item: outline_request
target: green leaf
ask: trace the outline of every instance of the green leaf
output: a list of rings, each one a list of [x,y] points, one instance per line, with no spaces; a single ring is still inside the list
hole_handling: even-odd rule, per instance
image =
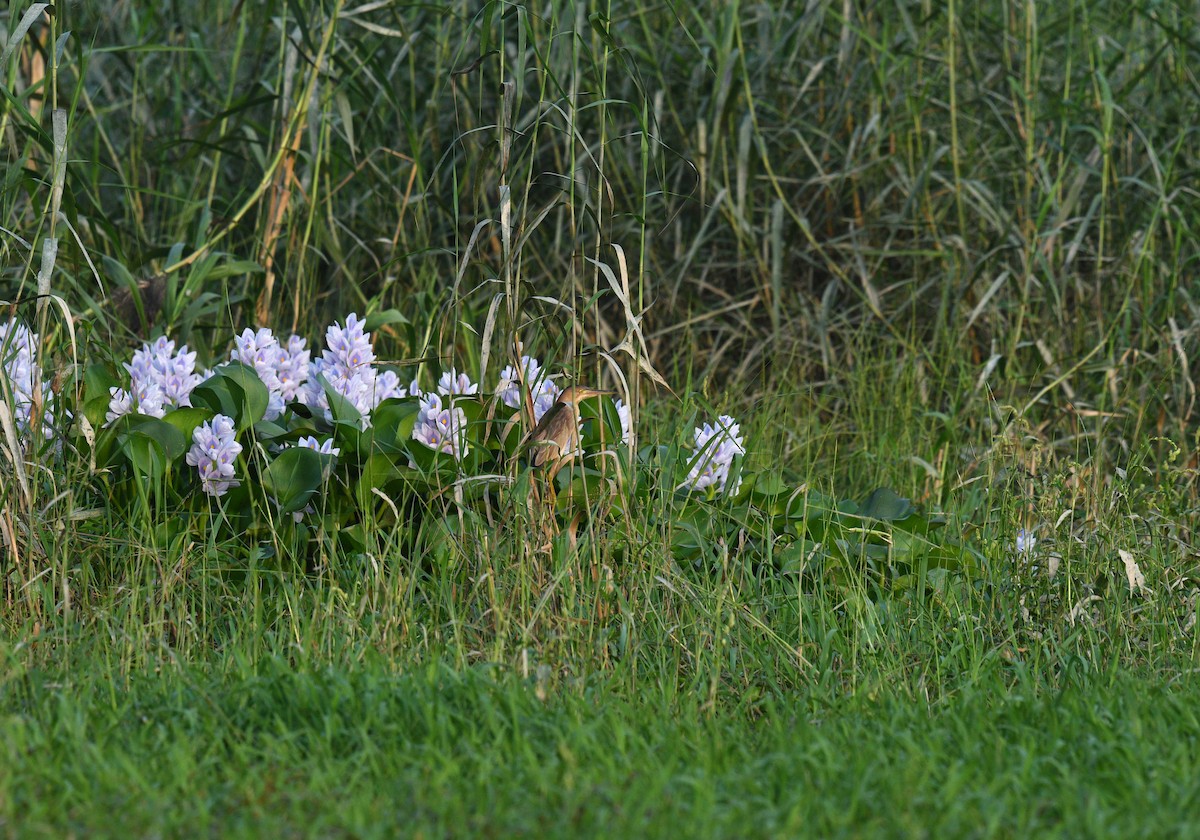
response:
[[[256,439],[260,442],[265,443],[278,441],[289,436],[291,433],[287,428],[273,421],[260,421],[254,425],[254,434]]]
[[[404,442],[411,438],[419,410],[418,399],[413,397],[385,399],[372,413],[372,426],[367,435],[375,447],[385,451],[395,452],[404,449]]]
[[[862,516],[887,521],[903,520],[915,513],[916,509],[909,500],[901,497],[889,488],[878,488],[869,495],[858,512]]]
[[[391,521],[391,507],[383,504],[374,491],[377,490],[384,495],[399,502],[403,489],[410,484],[426,485],[428,482],[420,472],[407,466],[407,455],[399,453],[395,454],[376,453],[369,457],[363,464],[355,490],[355,498],[361,510],[377,509],[378,521]]]
[[[351,426],[356,430],[362,430],[362,414],[353,403],[340,393],[334,389],[325,376],[321,374],[318,378],[328,401],[331,416],[335,425]],[[357,446],[357,437],[352,442]]]
[[[808,566],[817,561],[821,555],[819,544],[804,538],[800,538],[785,547],[774,556],[781,574],[798,574],[804,572]]]
[[[93,428],[99,433],[106,421],[106,417],[111,398],[107,396],[97,396],[86,401],[84,405],[84,415]]]
[[[184,455],[188,446],[188,440],[179,429],[163,419],[139,416],[129,424],[119,443],[120,448],[138,473],[157,479],[165,473],[166,467]]]
[[[223,279],[229,277],[237,277],[245,275],[262,273],[264,269],[256,261],[227,259],[223,264],[209,267],[202,278],[206,280]]]
[[[111,397],[110,388],[119,387],[121,383],[105,364],[93,363],[87,366],[84,378],[84,399],[86,403],[103,397],[106,406]],[[93,419],[89,416],[89,422]]]
[[[160,443],[166,456],[172,461],[184,455],[188,448],[189,441],[180,430],[164,419],[139,416],[138,420],[130,427],[130,433],[152,438]]]
[[[156,480],[160,479],[164,475],[168,461],[160,444],[153,437],[133,432],[121,441],[121,450],[133,467],[137,474]]]
[[[186,441],[190,441],[195,430],[199,425],[210,420],[213,416],[211,411],[205,408],[195,407],[183,407],[172,410],[165,415],[163,420],[179,430],[183,435]]]
[[[409,324],[410,322],[402,313],[395,309],[389,309],[368,314],[365,320],[364,329],[369,332],[377,330],[382,327],[397,323],[402,324]]]
[[[191,401],[195,406],[206,408],[216,414],[222,414],[232,418],[238,432],[248,428],[261,420],[266,412],[269,400],[269,391],[253,369],[236,361],[222,366],[214,375],[197,386],[192,392]]]
[[[322,485],[324,460],[332,460],[333,456],[325,455],[306,447],[290,447],[279,454],[262,473],[263,488],[279,502],[281,513],[291,513],[302,509]]]

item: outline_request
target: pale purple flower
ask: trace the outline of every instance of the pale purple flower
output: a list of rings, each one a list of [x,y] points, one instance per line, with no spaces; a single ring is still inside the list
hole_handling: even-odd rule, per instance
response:
[[[374,362],[375,356],[370,343],[370,335],[364,331],[364,322],[353,312],[347,316],[344,328],[336,322],[326,330],[326,350],[323,354],[323,358],[336,375],[349,377],[359,368],[368,367]]]
[[[443,410],[442,400],[440,396],[436,393],[431,392],[420,397],[417,425],[425,423],[429,421],[431,417],[435,416]]]
[[[163,336],[137,350],[130,363],[124,365],[130,376],[130,389],[110,388],[111,399],[106,417],[106,426],[124,414],[134,412],[149,416],[162,417],[169,410],[190,405],[190,393],[207,377],[195,373],[196,351],[189,352],[186,345],[180,347],[177,353],[173,341]]]
[[[1016,551],[1023,554],[1032,552],[1038,540],[1032,531],[1024,528],[1019,528],[1016,534]]]
[[[26,434],[33,424],[33,414],[37,403],[41,403],[41,422],[43,435],[48,439],[54,435],[52,426],[54,395],[50,387],[50,383],[41,376],[36,353],[40,338],[23,324],[14,322],[0,324],[0,373],[7,382],[7,387],[0,387],[0,401],[11,401],[10,410],[20,433]]]
[[[370,412],[385,399],[402,396],[404,392],[398,376],[392,371],[378,372],[374,366],[375,356],[370,344],[370,334],[363,330],[364,322],[351,312],[344,327],[336,322],[326,330],[326,348],[320,357],[308,363],[307,381],[299,395],[303,403],[315,412],[321,413],[328,423],[333,420],[327,395],[319,378],[323,376],[333,391],[347,399],[363,417],[361,423],[364,430],[370,426]]]
[[[536,358],[524,354],[521,358],[521,371],[511,365],[505,367],[501,372],[496,391],[505,405],[511,408],[519,408],[522,400],[522,383],[533,392],[536,400],[539,393],[555,389],[554,399],[557,397],[557,386],[552,384],[552,377],[544,373],[542,366]]]
[[[508,365],[501,371],[500,378],[496,391],[505,405],[511,408],[520,408],[523,397],[522,383],[530,390],[534,408],[534,423],[539,422],[555,403],[562,390],[545,371],[537,359],[524,354],[521,358],[522,374],[514,366]]]
[[[469,452],[465,434],[467,420],[462,408],[454,407],[444,408],[440,397],[436,394],[427,394],[421,400],[418,418],[412,433],[413,439],[433,450],[453,455],[457,460],[463,457]]]
[[[240,485],[235,477],[234,461],[243,448],[235,439],[234,421],[230,417],[219,414],[198,426],[193,433],[193,444],[186,456],[186,463],[197,468],[204,492],[213,496],[223,496],[230,488]]]
[[[418,380],[414,378],[409,385],[407,391],[407,395],[411,397],[422,397],[423,393],[419,386]]]
[[[110,424],[119,417],[133,412],[135,407],[133,401],[133,396],[129,391],[115,387],[109,389],[111,400],[110,398],[109,409],[106,413],[106,425]]]
[[[235,346],[230,355],[230,359],[252,367],[268,390],[269,397],[268,406],[264,415],[264,420],[274,420],[282,414],[287,403],[295,399],[300,388],[308,377],[309,353],[305,348],[304,338],[294,335],[289,338],[286,346],[282,345],[269,329],[261,328],[256,331],[247,329],[235,339]]]
[[[719,492],[729,495],[736,494],[740,486],[740,477],[731,488],[729,482],[729,471],[735,457],[745,454],[744,441],[739,425],[729,415],[721,415],[715,425],[706,424],[695,429],[695,460],[687,477],[680,487],[696,490],[705,490],[711,486],[717,487]]]
[[[229,355],[231,359],[256,369],[264,383],[270,388],[277,384],[276,363],[280,347],[277,339],[269,329],[261,328],[256,331],[247,328],[234,340],[235,346]]]
[[[438,392],[444,395],[475,395],[478,391],[478,384],[472,382],[467,374],[459,374],[454,367],[443,373],[439,380],[437,387]]]
[[[377,375],[374,385],[373,401],[375,406],[387,399],[404,396],[405,392],[396,373],[390,370],[386,370]]]
[[[306,448],[312,449],[322,454],[326,454],[336,456],[340,454],[340,449],[334,446],[334,439],[328,438],[323,443],[313,436],[300,437],[296,442],[296,446]]]
[[[280,392],[285,404],[295,400],[301,387],[307,379],[310,354],[302,337],[295,335],[291,335],[285,346],[281,346],[276,357],[276,375],[280,384]]]
[[[279,418],[287,407],[281,392],[270,390],[268,392],[268,404],[264,411],[263,419],[269,421]]]
[[[147,416],[161,418],[166,414],[167,402],[163,389],[157,381],[149,380],[140,380],[133,383],[132,390],[128,391],[114,387],[110,388],[110,402],[105,425],[109,425],[122,415],[135,412]]]

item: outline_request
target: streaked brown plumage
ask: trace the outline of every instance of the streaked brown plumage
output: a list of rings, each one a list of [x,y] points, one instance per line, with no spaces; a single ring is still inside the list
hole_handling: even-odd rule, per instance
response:
[[[528,437],[530,463],[536,467],[554,463],[557,470],[572,460],[579,446],[578,434],[579,418],[578,404],[581,400],[612,393],[583,386],[570,386],[560,393],[555,403],[546,413]]]

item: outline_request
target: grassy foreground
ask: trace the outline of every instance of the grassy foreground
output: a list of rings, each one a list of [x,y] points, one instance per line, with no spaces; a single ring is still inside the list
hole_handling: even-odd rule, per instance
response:
[[[213,1],[172,5],[59,3],[54,19],[13,6],[1,122],[7,166],[0,188],[0,299],[41,335],[47,368],[69,394],[91,360],[119,366],[143,340],[165,333],[215,362],[246,325],[318,337],[345,313],[396,309],[409,320],[378,332],[376,352],[425,376],[454,365],[491,385],[517,339],[561,374],[622,389],[644,444],[685,440],[700,417],[735,414],[748,438],[747,474],[776,470],[794,487],[857,500],[884,484],[945,520],[978,561],[910,588],[882,585],[854,564],[785,563],[783,548],[708,498],[696,520],[723,523],[680,557],[669,485],[567,540],[563,523],[531,522],[517,493],[489,521],[437,533],[369,517],[354,549],[332,528],[294,552],[276,532],[232,536],[216,527],[220,505],[120,501],[80,440],[36,451],[0,434],[0,833],[9,836],[1188,836],[1200,821],[1196,781],[1200,489],[1192,359],[1200,355],[1200,218],[1192,199],[1200,142],[1191,11],[1184,3],[991,4],[669,3],[428,4]],[[452,492],[401,499],[416,520],[457,519]]]
[[[695,699],[650,686],[635,691],[619,677],[599,676],[570,691],[545,691],[529,680],[477,668],[461,670],[434,663],[399,674],[382,662],[309,667],[272,658],[219,673],[186,667],[122,677],[96,668],[71,683],[36,672],[5,682],[1,784],[6,826],[16,834],[290,836],[718,836],[1180,836],[1197,829],[1193,739],[1178,737],[1197,728],[1195,685],[1155,686],[1121,671],[1090,675],[1083,664],[1068,665],[1057,685],[1048,685],[1026,666],[990,661],[961,689],[931,705],[893,684],[849,696],[809,689],[706,710]]]

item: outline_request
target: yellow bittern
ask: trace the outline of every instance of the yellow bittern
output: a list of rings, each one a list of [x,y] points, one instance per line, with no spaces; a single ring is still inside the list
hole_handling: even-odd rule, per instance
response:
[[[527,438],[531,449],[529,457],[531,465],[537,467],[552,464],[553,474],[571,461],[579,450],[579,428],[580,420],[578,404],[582,400],[611,393],[610,391],[599,390],[584,386],[569,386],[560,393],[554,405],[548,410]]]

